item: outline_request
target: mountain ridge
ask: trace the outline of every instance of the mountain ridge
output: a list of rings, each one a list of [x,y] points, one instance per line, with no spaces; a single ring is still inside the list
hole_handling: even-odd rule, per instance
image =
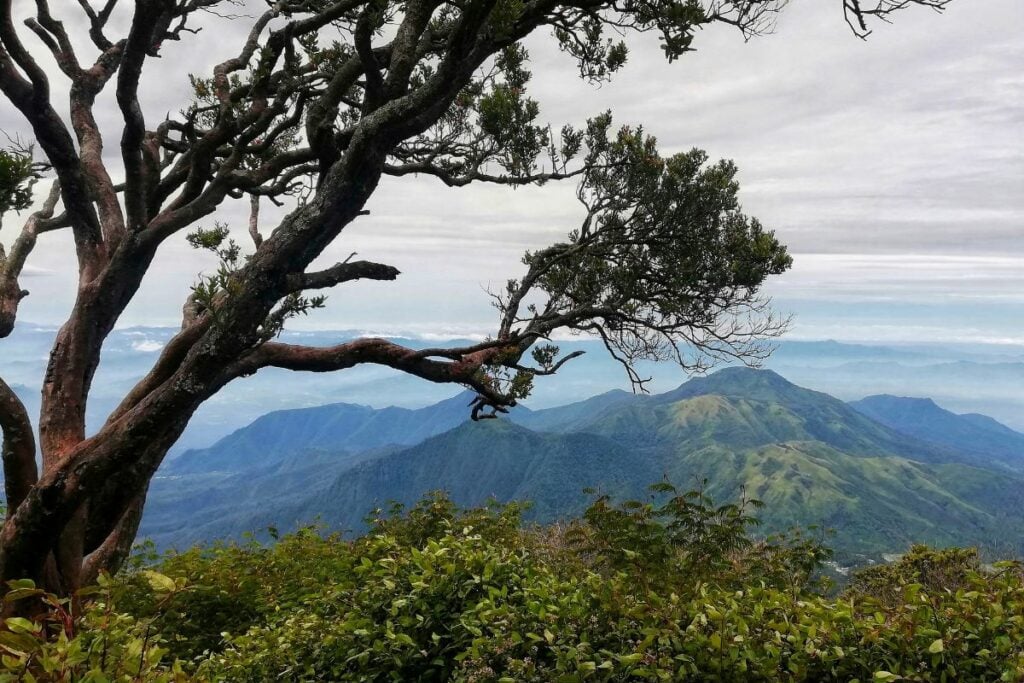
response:
[[[232,535],[273,525],[286,528],[319,519],[330,527],[358,531],[366,514],[393,499],[408,505],[432,489],[445,489],[461,505],[481,504],[490,496],[533,500],[529,520],[550,521],[578,515],[588,502],[581,489],[591,485],[617,497],[642,497],[648,485],[666,478],[680,486],[705,485],[718,501],[734,500],[743,491],[765,500],[765,533],[811,522],[841,529],[836,546],[849,556],[898,551],[911,540],[938,543],[999,543],[1024,537],[1024,516],[1019,512],[1024,479],[996,467],[978,467],[978,459],[901,433],[874,420],[829,395],[800,388],[772,371],[726,369],[652,397],[612,391],[569,406],[530,412],[513,411],[511,420],[465,421],[467,411],[458,396],[447,400],[437,414],[463,417],[453,427],[406,446],[384,446],[372,453],[341,449],[352,441],[336,442],[337,452],[310,450],[295,452],[258,474],[244,468],[235,473],[185,472],[155,481],[156,508],[148,509],[144,527],[163,546]],[[238,502],[207,502],[188,519],[173,518],[175,482],[180,488],[192,483]],[[378,421],[397,414],[384,409],[358,425],[397,424]],[[273,498],[273,478],[281,477],[289,496]],[[203,501],[201,490],[181,500]],[[230,497],[230,486],[247,487]]]
[[[458,425],[469,417],[467,406],[475,394],[465,391],[455,396],[419,409],[392,407],[377,409],[360,404],[334,403],[308,408],[294,408],[267,413],[250,424],[224,437],[208,448],[188,450],[167,465],[167,472],[173,474],[228,471],[244,466],[269,466],[305,449],[336,449],[354,452],[392,446],[408,446]],[[346,440],[344,448],[337,445],[340,439]]]
[[[851,407],[876,421],[915,438],[986,458],[1016,472],[1024,471],[1024,435],[987,416],[958,415],[942,408],[930,398],[904,397],[885,394],[866,397],[849,403]]]

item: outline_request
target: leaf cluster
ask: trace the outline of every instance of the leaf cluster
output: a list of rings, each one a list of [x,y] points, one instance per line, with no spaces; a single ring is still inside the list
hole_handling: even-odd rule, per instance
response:
[[[2,683],[64,681],[127,683],[137,681],[149,683],[183,683],[188,679],[179,661],[166,662],[168,650],[155,622],[161,617],[160,609],[183,589],[183,582],[147,569],[141,576],[147,583],[147,591],[157,608],[153,616],[139,618],[115,608],[117,597],[124,590],[109,577],[101,576],[98,585],[83,589],[73,598],[62,598],[39,589],[29,580],[11,581],[4,599],[5,608],[21,602],[38,604],[35,618],[7,617],[0,628],[0,679]]]
[[[9,211],[21,211],[26,209],[32,204],[32,186],[38,175],[30,153],[17,150],[0,150],[0,216]]]
[[[665,158],[658,153],[655,139],[640,129],[627,126],[613,129],[610,113],[590,119],[585,130],[563,129],[561,155],[583,154],[583,171],[577,195],[587,212],[581,226],[569,234],[567,241],[524,255],[528,273],[520,280],[510,280],[504,293],[495,297],[504,317],[502,332],[513,337],[545,337],[553,328],[593,334],[602,340],[610,354],[624,365],[634,385],[642,390],[645,380],[636,373],[636,362],[670,360],[690,370],[703,370],[726,357],[755,364],[769,352],[765,341],[785,331],[788,322],[771,313],[770,301],[759,293],[767,277],[787,271],[793,261],[784,246],[756,219],[743,214],[738,198],[737,168],[730,160],[711,163],[704,152],[696,149]],[[530,292],[546,295],[547,302],[522,304]]]

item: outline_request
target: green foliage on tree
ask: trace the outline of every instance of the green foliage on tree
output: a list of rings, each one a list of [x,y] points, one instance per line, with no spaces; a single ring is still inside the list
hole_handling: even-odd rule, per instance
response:
[[[37,176],[31,157],[28,153],[15,150],[0,150],[0,216],[9,211],[21,211],[26,209],[31,205],[32,197],[31,189],[33,182]]]

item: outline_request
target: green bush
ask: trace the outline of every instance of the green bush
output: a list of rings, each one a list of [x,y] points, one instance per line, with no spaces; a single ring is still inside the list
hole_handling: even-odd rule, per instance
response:
[[[240,634],[267,621],[271,616],[289,612],[321,595],[325,585],[355,580],[353,569],[358,559],[347,542],[334,535],[323,536],[312,526],[282,538],[270,547],[252,542],[243,545],[218,544],[208,548],[197,547],[181,553],[173,553],[162,559],[159,570],[189,586],[168,603],[155,600],[143,571],[127,571],[119,578],[123,587],[119,605],[134,614],[154,619],[172,656],[186,660],[197,660],[205,653],[223,649],[225,633]]]
[[[565,533],[566,540],[593,568],[606,574],[610,571],[627,572],[640,589],[657,588],[687,594],[709,582],[728,588],[743,588],[748,581],[800,591],[810,589],[812,580],[824,587],[824,578],[817,573],[832,554],[820,538],[815,538],[798,529],[761,539],[750,537],[749,530],[760,522],[750,512],[762,505],[759,501],[743,498],[739,503],[716,506],[714,501],[703,489],[683,492],[666,482],[649,487],[656,497],[650,502],[628,501],[614,505],[608,496],[599,496],[586,511],[582,520],[570,526]]]
[[[918,584],[929,593],[953,592],[970,587],[973,580],[982,570],[978,552],[975,548],[935,550],[922,545],[913,545],[909,552],[892,564],[878,565],[862,569],[854,574],[846,593],[852,597],[869,597],[889,607],[895,607],[902,603],[907,585]],[[1008,565],[1011,571],[1014,565]]]
[[[7,617],[0,628],[0,683],[45,681],[76,682],[86,683],[144,681],[152,683],[182,682],[188,680],[179,661],[167,661],[167,650],[153,619],[141,619],[115,609],[116,586],[103,576],[98,586],[81,591],[77,600],[62,599],[38,589],[31,581],[12,581],[4,598],[5,607],[20,603],[32,606],[26,613],[38,613],[38,618]],[[166,576],[149,571],[140,575],[150,582],[149,591],[157,605],[171,601],[182,586]],[[75,609],[77,602],[84,604],[84,609]]]
[[[599,497],[583,519],[564,527],[522,528],[517,504],[462,511],[438,493],[407,510],[376,511],[368,535],[349,541],[308,528],[268,546],[224,544],[168,556],[155,573],[138,566],[97,590],[81,617],[72,617],[52,603],[48,622],[8,624],[9,635],[2,638],[4,680],[15,680],[28,667],[36,680],[357,681],[860,681],[1024,681],[1024,574],[1015,562],[983,566],[974,550],[913,548],[897,563],[861,570],[839,596],[828,596],[814,578],[829,555],[818,537],[796,534],[764,540],[750,536],[749,505],[717,506],[702,493],[682,493],[661,485],[652,501],[619,504]],[[8,599],[39,599],[22,588]],[[54,671],[74,672],[46,679],[43,662]],[[71,623],[67,636],[54,625]]]

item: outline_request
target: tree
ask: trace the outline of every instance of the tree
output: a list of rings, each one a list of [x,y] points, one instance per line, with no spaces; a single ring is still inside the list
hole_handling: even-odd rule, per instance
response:
[[[28,124],[54,181],[51,191],[0,261],[0,337],[10,334],[22,296],[18,277],[39,233],[69,229],[77,253],[77,299],[54,344],[43,386],[38,429],[42,468],[38,472],[32,425],[22,404],[6,384],[0,384],[0,407],[8,512],[0,537],[0,579],[30,577],[64,594],[121,563],[134,538],[149,480],[197,407],[229,382],[267,367],[327,372],[375,362],[431,381],[463,384],[478,392],[473,418],[491,416],[526,395],[535,376],[554,374],[569,358],[545,341],[557,329],[597,335],[642,389],[635,360],[668,359],[697,369],[724,356],[757,361],[766,351],[762,343],[784,327],[758,293],[766,277],[786,270],[791,260],[771,232],[740,211],[733,164],[711,163],[698,151],[663,158],[643,129],[614,128],[610,114],[595,115],[583,130],[566,127],[555,133],[538,123],[538,105],[525,94],[530,76],[523,38],[546,28],[588,81],[606,80],[624,64],[628,49],[608,34],[655,33],[670,61],[689,51],[697,28],[717,21],[732,24],[749,37],[767,31],[786,0],[268,0],[239,50],[193,81],[195,97],[178,116],[147,123],[138,94],[145,69],[167,40],[189,40],[200,12],[230,14],[236,0],[138,0],[134,3],[79,1],[70,24],[39,0],[21,29],[15,23],[11,0],[0,0],[0,91]],[[450,186],[491,182],[511,186],[574,178],[586,216],[566,241],[525,255],[525,274],[494,295],[500,321],[491,340],[457,348],[408,349],[383,339],[362,338],[323,349],[276,342],[287,319],[324,305],[324,297],[306,294],[358,279],[393,280],[400,274],[388,264],[351,260],[311,273],[309,264],[359,216],[382,176],[429,175]],[[84,410],[105,339],[138,289],[161,245],[187,232],[192,245],[218,253],[221,267],[193,287],[178,334],[95,434],[86,434]],[[950,0],[843,0],[843,13],[856,34],[866,36],[869,22],[913,4],[942,9]],[[245,255],[224,226],[198,227],[225,203],[248,201],[252,246]],[[112,91],[122,121],[118,164],[110,162],[94,111],[104,91]],[[26,183],[40,172],[16,152],[2,158],[13,161],[5,209],[24,209]],[[58,113],[43,59],[52,59],[71,88],[66,120]],[[260,202],[290,202],[293,210],[268,234],[259,224]],[[112,25],[128,25],[125,37],[110,36]]]

